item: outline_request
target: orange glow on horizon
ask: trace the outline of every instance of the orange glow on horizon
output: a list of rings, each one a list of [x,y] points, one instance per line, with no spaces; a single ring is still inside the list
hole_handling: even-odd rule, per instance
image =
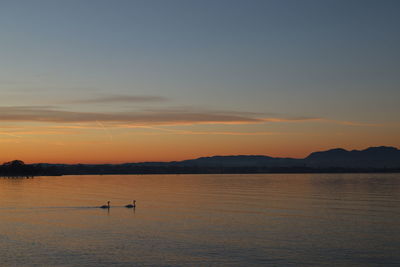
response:
[[[0,163],[16,159],[22,160],[27,163],[86,163],[91,164],[137,162],[152,161],[176,161],[216,155],[264,155],[276,157],[304,158],[313,152],[341,147],[350,150],[385,145],[399,147],[400,143],[398,139],[400,131],[397,127],[386,128],[382,126],[358,126],[307,120],[300,122],[278,122],[261,124],[241,125],[218,125],[138,126],[134,128],[121,128],[108,125],[25,125],[5,127],[0,132]]]
[[[34,143],[21,142],[17,143],[9,142],[0,144],[2,152],[0,158],[1,162],[19,159],[29,163],[93,163],[114,163],[156,161],[176,161],[214,155],[266,155],[276,157],[284,157],[303,158],[313,152],[339,147],[347,149],[364,149],[370,146],[378,146],[382,143],[368,143],[350,141],[345,145],[339,140],[332,140],[328,144],[323,141],[311,138],[300,141],[283,139],[278,136],[234,136],[230,135],[204,136],[190,136],[183,136],[143,136],[130,141],[118,140],[103,142],[64,141],[59,143],[43,141]]]

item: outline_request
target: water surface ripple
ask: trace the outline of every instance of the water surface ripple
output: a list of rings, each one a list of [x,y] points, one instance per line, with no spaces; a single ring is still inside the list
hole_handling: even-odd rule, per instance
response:
[[[397,266],[400,261],[400,174],[254,174],[250,175],[130,175],[39,177],[32,179],[0,179],[0,252],[1,266],[322,266]],[[130,203],[134,198],[138,201],[136,209],[128,209],[123,206]],[[96,208],[109,200],[112,206],[110,210]]]

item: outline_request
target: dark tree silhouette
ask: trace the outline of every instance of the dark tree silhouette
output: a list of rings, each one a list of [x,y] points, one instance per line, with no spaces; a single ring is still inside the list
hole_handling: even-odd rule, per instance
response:
[[[32,165],[26,165],[23,161],[19,160],[12,160],[14,161],[7,162],[0,166],[0,176],[13,177],[32,177],[39,174],[39,169],[36,167]]]

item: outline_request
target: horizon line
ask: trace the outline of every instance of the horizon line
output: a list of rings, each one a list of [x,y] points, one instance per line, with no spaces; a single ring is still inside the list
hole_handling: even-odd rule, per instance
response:
[[[347,152],[360,151],[365,151],[369,149],[378,148],[393,148],[400,151],[399,147],[386,145],[381,145],[379,146],[370,146],[364,149],[354,149],[350,150],[343,148],[339,147],[322,150],[314,151],[310,152],[307,156],[301,158],[299,157],[277,157],[269,156],[265,154],[264,155],[260,154],[237,154],[221,155],[201,156],[194,158],[190,158],[181,160],[159,161],[141,161],[131,162],[127,161],[118,163],[84,163],[80,162],[74,163],[49,163],[45,162],[31,163],[25,163],[31,165],[44,164],[59,165],[57,164],[64,165],[80,165],[78,164],[87,165],[118,165],[129,164],[152,163],[169,163],[187,161],[191,160],[195,160],[203,158],[224,157],[234,157],[245,156],[252,157],[250,156],[257,157],[268,157],[278,159],[296,159],[298,160],[305,159],[314,153],[321,152],[325,152],[335,150],[343,150]],[[21,159],[15,159],[7,161],[2,164],[17,160]]]

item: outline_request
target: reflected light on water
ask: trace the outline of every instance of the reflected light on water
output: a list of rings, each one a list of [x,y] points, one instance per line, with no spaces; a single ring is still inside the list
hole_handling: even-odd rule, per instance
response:
[[[32,179],[0,179],[0,257],[4,266],[158,266],[173,265],[187,266],[212,265],[221,266],[310,265],[333,264],[337,266],[379,264],[386,265],[400,262],[397,251],[400,245],[400,213],[398,209],[400,202],[400,176],[396,174],[259,174],[253,175],[135,175],[40,177]],[[126,208],[135,198],[138,206],[134,209]],[[112,201],[110,209],[99,209],[108,201]]]

